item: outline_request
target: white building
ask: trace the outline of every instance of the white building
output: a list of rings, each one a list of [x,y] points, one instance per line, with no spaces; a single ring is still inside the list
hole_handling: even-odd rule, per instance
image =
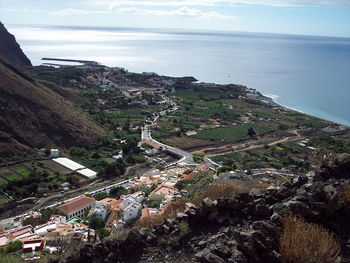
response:
[[[81,218],[85,217],[90,210],[90,209],[95,207],[95,199],[85,196],[81,196],[79,197],[59,206],[58,207],[59,210],[65,215],[68,220],[75,217],[79,217]]]
[[[51,158],[58,158],[59,154],[59,150],[57,149],[52,149],[51,148],[50,153]]]
[[[140,215],[142,209],[142,205],[140,203],[136,202],[133,203],[125,209],[124,210],[124,214],[123,219],[125,223],[127,223],[136,218]]]
[[[90,213],[103,220],[103,221],[107,221],[106,220],[109,214],[110,210],[108,204],[103,203],[99,202],[97,202],[96,201],[95,206],[91,211]]]
[[[34,230],[35,234],[39,235],[40,236],[41,236],[49,232],[51,232],[55,230],[57,225],[56,222],[52,221],[54,222],[49,222],[42,225],[36,226]]]
[[[126,195],[123,198],[122,205],[122,209],[124,210],[128,207],[135,202],[140,203],[142,203],[144,199],[143,193],[140,191],[132,194]]]

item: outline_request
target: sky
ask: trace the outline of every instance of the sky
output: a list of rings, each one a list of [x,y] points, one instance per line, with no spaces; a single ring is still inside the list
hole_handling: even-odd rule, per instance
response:
[[[168,0],[40,0],[0,0],[0,21],[6,25],[51,25],[74,26],[119,27],[156,28],[170,28],[204,30],[231,31],[259,32],[329,36],[350,37],[350,0]]]

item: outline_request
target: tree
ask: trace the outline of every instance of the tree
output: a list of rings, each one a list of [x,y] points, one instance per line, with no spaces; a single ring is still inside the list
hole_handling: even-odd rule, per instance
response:
[[[117,160],[111,163],[106,163],[106,164],[102,169],[102,170],[99,174],[99,176],[101,176],[105,178],[109,178],[119,176],[125,172],[125,166],[124,162],[120,159]]]
[[[109,194],[111,198],[112,197],[119,199],[121,195],[126,195],[128,192],[128,190],[122,187],[118,187],[111,189]]]
[[[106,229],[105,228],[101,228],[96,230],[96,234],[101,238],[99,239],[103,239],[108,236],[109,236],[110,232]]]
[[[47,222],[51,216],[59,213],[59,210],[56,208],[45,208],[40,210],[41,215],[40,224],[43,224]]]
[[[251,126],[248,130],[248,135],[251,137],[255,137],[257,135],[255,131]]]
[[[53,239],[51,243],[53,247],[55,247],[57,249],[57,253],[60,254],[64,253],[65,252],[69,251],[69,250],[71,246],[71,239],[67,237],[62,237],[58,236]]]
[[[281,130],[287,130],[288,128],[289,127],[285,124],[279,124],[278,129]]]
[[[6,249],[7,253],[15,252],[21,250],[23,245],[21,241],[17,240],[16,241],[12,241],[7,245]]]
[[[192,156],[194,162],[198,163],[202,163],[204,160],[204,154],[202,153],[194,153]]]
[[[181,191],[183,189],[189,184],[190,184],[194,181],[192,180],[182,180],[178,181],[175,185],[175,189],[176,188]]]
[[[105,225],[103,220],[99,218],[94,215],[91,216],[87,218],[88,223],[91,228],[96,230],[97,229],[103,228],[104,226]]]
[[[123,127],[123,130],[129,132],[130,130],[131,124],[129,118],[125,123]]]
[[[127,139],[126,143],[122,146],[123,153],[126,155],[132,152],[134,153],[138,153],[140,151],[137,145],[139,143],[136,140],[132,139]]]
[[[101,200],[105,198],[107,198],[108,194],[105,192],[102,192],[98,193],[92,197],[98,201]]]
[[[76,248],[80,246],[81,242],[81,240],[79,239],[75,239],[70,237],[62,236],[58,236],[54,238],[51,243],[53,247],[54,247],[57,249],[57,253],[60,254],[74,251]]]
[[[78,147],[74,147],[70,148],[70,155],[80,157],[86,155],[86,150],[82,148]]]

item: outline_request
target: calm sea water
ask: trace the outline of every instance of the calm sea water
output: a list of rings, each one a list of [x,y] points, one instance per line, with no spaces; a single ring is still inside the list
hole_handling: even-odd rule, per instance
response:
[[[315,116],[350,126],[350,38],[336,38],[267,34],[220,32],[195,32],[179,30],[169,30],[118,28],[42,27],[32,27],[8,26],[9,31],[15,35],[22,48],[32,61],[34,65],[41,65],[41,57],[53,57],[94,60],[109,66],[119,66],[135,72],[156,72],[160,74],[174,76],[195,76],[199,81],[221,83],[235,83],[249,86],[275,98],[279,103]]]

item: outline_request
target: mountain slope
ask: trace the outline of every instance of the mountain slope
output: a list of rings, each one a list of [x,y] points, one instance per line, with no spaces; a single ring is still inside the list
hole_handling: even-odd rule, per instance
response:
[[[66,147],[76,145],[80,146],[95,142],[104,134],[103,129],[91,120],[84,114],[75,108],[72,102],[35,80],[0,58],[0,157],[7,157],[20,151],[36,148],[55,146]]]
[[[0,21],[0,56],[7,60],[8,62],[21,66],[30,66],[32,65],[30,61],[27,57],[23,52],[13,35],[9,33],[2,23]]]

